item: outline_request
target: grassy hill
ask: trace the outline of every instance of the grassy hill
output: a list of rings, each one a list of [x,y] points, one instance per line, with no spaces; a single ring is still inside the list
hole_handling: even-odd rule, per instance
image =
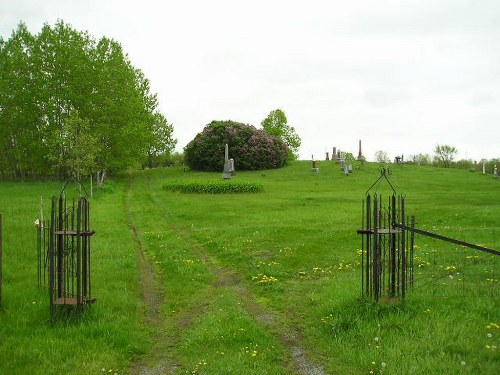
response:
[[[499,294],[500,264],[498,257],[420,236],[416,236],[416,286],[402,305],[379,305],[361,300],[360,238],[355,231],[361,227],[361,202],[370,186],[380,176],[378,164],[367,164],[345,178],[334,162],[319,162],[320,173],[312,173],[310,162],[297,162],[283,169],[251,172],[238,172],[233,181],[263,185],[263,192],[242,194],[188,194],[164,190],[163,186],[170,182],[221,181],[221,173],[202,173],[173,168],[135,172],[112,181],[91,202],[91,227],[97,231],[93,239],[92,290],[98,301],[80,317],[72,316],[51,323],[47,290],[37,288],[36,236],[33,221],[40,216],[40,195],[47,201],[62,188],[58,183],[0,183],[0,209],[4,223],[4,276],[0,327],[0,374],[94,374],[98,373],[141,374],[351,374],[376,373],[399,374],[437,374],[450,373],[495,374],[500,367],[500,331]],[[495,249],[500,249],[500,180],[476,172],[405,165],[393,165],[391,180],[398,191],[406,194],[406,213],[416,216],[417,227]],[[385,195],[389,189],[381,183],[378,191]]]

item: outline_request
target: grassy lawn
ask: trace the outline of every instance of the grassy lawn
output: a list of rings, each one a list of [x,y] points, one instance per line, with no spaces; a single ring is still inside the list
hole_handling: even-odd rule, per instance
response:
[[[135,172],[115,180],[91,201],[91,223],[97,234],[93,237],[92,291],[98,301],[81,316],[50,323],[47,291],[37,289],[35,220],[39,214],[40,195],[47,200],[61,188],[59,183],[0,183],[0,211],[4,216],[4,282],[0,320],[0,374],[95,374],[99,373],[176,374],[445,374],[450,373],[496,374],[500,367],[500,331],[499,294],[500,264],[498,257],[416,235],[416,284],[403,305],[377,305],[361,300],[360,238],[355,231],[361,227],[361,202],[368,188],[379,176],[379,166],[369,163],[345,178],[334,162],[319,162],[320,174],[310,172],[310,162],[298,162],[279,170],[238,172],[233,181],[263,185],[263,192],[239,194],[187,194],[164,189],[164,184],[182,181],[220,181],[222,173],[202,173],[173,168]],[[391,177],[397,190],[406,193],[406,212],[417,217],[417,227],[495,249],[500,249],[500,181],[490,176],[460,170],[394,165]],[[388,188],[380,185],[379,192],[386,193]]]

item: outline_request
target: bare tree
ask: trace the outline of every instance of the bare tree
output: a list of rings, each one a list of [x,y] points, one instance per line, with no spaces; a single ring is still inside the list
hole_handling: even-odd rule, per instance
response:
[[[390,161],[388,154],[384,151],[380,150],[375,152],[375,161],[381,163],[389,163]]]

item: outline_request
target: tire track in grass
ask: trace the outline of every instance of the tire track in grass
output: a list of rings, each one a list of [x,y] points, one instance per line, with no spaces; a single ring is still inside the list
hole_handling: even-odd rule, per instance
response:
[[[311,361],[307,352],[301,345],[301,336],[297,330],[284,324],[277,314],[268,307],[265,307],[258,303],[254,295],[245,286],[239,275],[233,270],[219,266],[206,254],[202,246],[195,242],[185,229],[169,224],[170,229],[176,232],[188,245],[193,252],[208,268],[214,276],[213,287],[217,289],[222,288],[226,288],[234,291],[242,303],[244,308],[253,318],[257,323],[266,327],[270,333],[274,335],[289,354],[288,362],[284,363],[284,367],[301,375],[325,375],[323,367]],[[153,206],[159,211],[163,211],[160,216],[167,217],[165,210],[152,190],[148,178],[145,178],[145,186]]]
[[[170,355],[167,355],[163,350],[159,351],[158,345],[168,338],[160,332],[165,332],[164,325],[159,309],[164,302],[164,295],[159,274],[155,271],[152,263],[148,260],[140,241],[132,215],[130,205],[133,177],[130,177],[128,184],[125,200],[125,207],[128,223],[136,249],[136,261],[139,271],[141,294],[141,298],[146,308],[146,323],[153,333],[153,347],[142,359],[135,361],[130,369],[130,374],[149,375],[170,374],[174,372],[178,366]]]
[[[130,203],[135,176],[132,175],[129,180],[126,198],[126,212],[131,232],[135,243],[137,255],[137,264],[140,276],[141,297],[146,308],[146,326],[152,333],[152,344],[149,350],[129,368],[129,374],[150,375],[171,374],[183,367],[176,358],[176,350],[180,343],[182,332],[189,330],[192,326],[194,320],[205,313],[209,306],[206,302],[193,303],[187,307],[178,311],[167,319],[162,310],[167,302],[163,286],[162,272],[156,268],[148,256],[139,238],[138,231],[134,222]],[[149,186],[149,180],[145,177],[144,181],[151,207],[159,214],[158,206],[152,199]]]
[[[269,308],[265,307],[258,303],[252,294],[243,284],[243,283],[236,273],[218,266],[212,263],[208,263],[217,276],[216,287],[225,287],[233,290],[239,297],[245,309],[253,318],[256,322],[266,327],[288,351],[292,359],[291,363],[285,364],[285,367],[292,369],[301,375],[325,375],[323,367],[311,361],[307,353],[302,347],[300,343],[301,339],[298,331],[290,327],[285,326],[277,314]]]

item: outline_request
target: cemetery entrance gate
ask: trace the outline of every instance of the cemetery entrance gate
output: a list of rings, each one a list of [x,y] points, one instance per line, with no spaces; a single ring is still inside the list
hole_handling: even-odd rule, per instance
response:
[[[68,205],[63,191],[59,198],[52,197],[50,221],[47,227],[43,219],[38,222],[37,242],[38,246],[38,284],[49,289],[51,315],[55,316],[58,306],[75,306],[78,312],[82,312],[85,305],[96,301],[91,295],[91,238],[95,232],[90,230],[90,210],[89,203],[85,197],[74,199]]]

